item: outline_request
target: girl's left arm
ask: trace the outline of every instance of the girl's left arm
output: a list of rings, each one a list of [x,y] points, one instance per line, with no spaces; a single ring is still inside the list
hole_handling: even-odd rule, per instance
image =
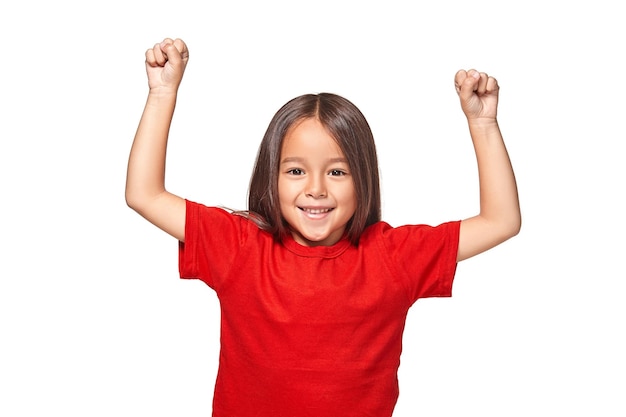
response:
[[[462,261],[492,248],[518,234],[521,227],[521,215],[516,182],[511,162],[499,128],[496,115],[499,87],[496,79],[485,74],[472,70],[468,71],[460,70],[455,77],[455,83],[461,102],[461,106],[466,116],[477,159],[480,194],[480,214],[461,221],[457,261]]]

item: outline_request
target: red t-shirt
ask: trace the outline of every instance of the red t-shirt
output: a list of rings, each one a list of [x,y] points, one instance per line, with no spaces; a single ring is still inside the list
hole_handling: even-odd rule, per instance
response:
[[[357,247],[345,239],[332,246],[304,247],[288,237],[280,244],[245,217],[187,201],[185,243],[180,243],[179,258],[180,277],[200,279],[216,291],[221,307],[221,349],[213,405],[213,416],[218,417],[344,417],[390,417],[398,397],[397,371],[399,367],[403,332],[408,308],[420,297],[449,297],[455,272],[460,222],[454,221],[434,227],[423,225],[392,227],[382,221],[365,229]]]

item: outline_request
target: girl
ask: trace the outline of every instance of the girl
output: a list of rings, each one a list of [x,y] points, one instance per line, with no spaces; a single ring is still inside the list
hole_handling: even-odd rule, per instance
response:
[[[221,307],[221,349],[213,405],[214,417],[263,416],[284,417],[329,416],[391,416],[398,397],[397,377],[404,325],[408,309],[418,298],[450,296],[457,262],[487,250],[519,233],[521,219],[514,175],[496,118],[498,87],[496,79],[474,70],[456,72],[455,83],[477,156],[480,187],[480,211],[477,216],[436,226],[412,225],[395,228],[380,220],[380,193],[376,152],[372,134],[365,118],[350,101],[329,93],[304,95],[288,102],[275,114],[262,141],[250,184],[248,211],[235,213],[189,201],[168,192],[164,187],[166,145],[178,90],[190,54],[183,40],[166,39],[146,52],[149,93],[129,157],[126,190],[127,204],[152,223],[179,240],[179,265],[181,278],[199,278],[216,291]]]

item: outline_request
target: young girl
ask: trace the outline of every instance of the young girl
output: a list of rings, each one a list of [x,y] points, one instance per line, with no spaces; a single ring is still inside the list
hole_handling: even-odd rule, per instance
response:
[[[340,96],[325,93],[300,96],[288,102],[274,115],[260,146],[250,185],[248,211],[235,213],[191,202],[168,192],[164,187],[166,145],[178,90],[190,54],[183,40],[166,39],[146,52],[149,93],[129,157],[126,191],[127,204],[152,223],[179,240],[180,277],[201,279],[216,292],[221,305],[221,348],[212,415],[231,417],[249,416],[294,417],[391,416],[398,397],[397,373],[400,359],[403,330],[408,309],[418,298],[450,296],[457,263],[491,248],[519,233],[521,221],[515,178],[497,122],[498,83],[494,78],[474,70],[456,72],[455,83],[477,156],[480,187],[480,212],[476,216],[435,226],[411,225],[394,228],[380,220],[380,193],[376,152],[372,134],[365,118],[353,104]]]

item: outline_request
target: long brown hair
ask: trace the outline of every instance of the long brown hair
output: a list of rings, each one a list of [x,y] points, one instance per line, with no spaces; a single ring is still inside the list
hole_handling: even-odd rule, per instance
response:
[[[360,235],[366,227],[380,220],[381,212],[379,173],[376,148],[370,126],[361,112],[354,104],[339,95],[328,93],[302,95],[289,101],[279,109],[270,122],[259,148],[249,186],[248,201],[248,216],[262,228],[272,233],[279,239],[290,230],[281,213],[278,195],[278,177],[282,142],[290,127],[303,119],[315,118],[321,122],[338,144],[347,159],[351,171],[357,198],[357,208],[346,228],[347,234],[352,243],[357,244]]]

